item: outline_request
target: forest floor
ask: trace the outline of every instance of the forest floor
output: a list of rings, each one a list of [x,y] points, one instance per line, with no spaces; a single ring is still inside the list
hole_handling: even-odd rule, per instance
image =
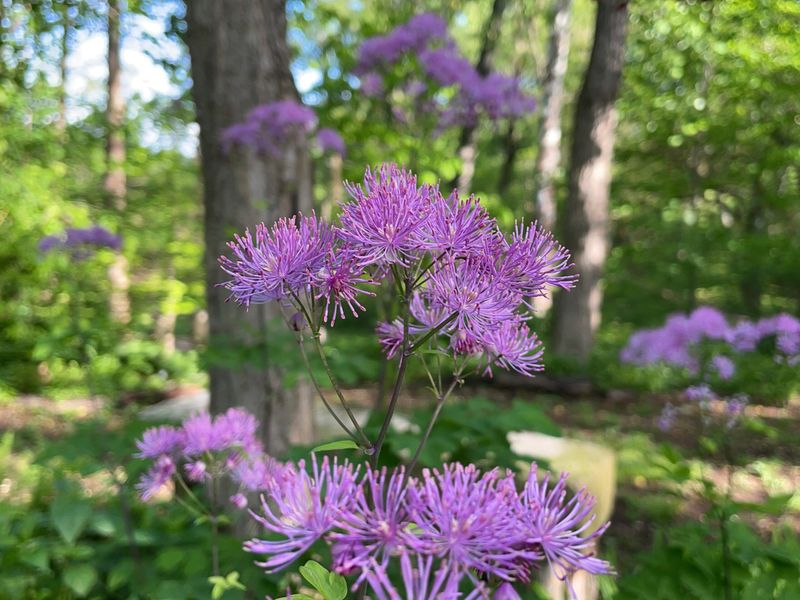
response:
[[[467,385],[457,393],[462,398],[482,396],[503,405],[516,399],[535,403],[562,429],[564,436],[595,442],[616,452],[617,489],[611,527],[607,535],[619,557],[637,553],[650,546],[654,533],[659,525],[701,518],[705,510],[698,483],[701,477],[711,481],[720,491],[730,484],[733,499],[743,507],[740,515],[766,536],[780,526],[788,526],[800,535],[800,446],[797,434],[800,429],[800,403],[796,399],[785,408],[754,405],[748,407],[744,425],[727,432],[727,442],[732,451],[733,464],[723,464],[703,442],[702,421],[693,410],[682,410],[672,428],[665,432],[658,429],[656,422],[663,405],[677,398],[666,394],[645,396],[621,392],[593,397],[569,397],[487,385]],[[81,430],[80,424],[98,423],[111,435],[136,414],[130,407],[121,411],[113,410],[101,399],[81,399],[54,401],[38,397],[26,396],[0,404],[0,433],[14,432],[14,448],[62,446]],[[401,399],[400,412],[407,412],[425,403],[426,391],[412,386]],[[354,403],[366,409],[372,402],[376,390],[359,387],[348,392]],[[747,504],[770,504],[776,504],[775,515],[746,511]],[[693,476],[677,482],[673,473],[678,464],[688,465]],[[716,411],[724,411],[724,406],[715,406]],[[0,484],[0,501],[5,495]]]

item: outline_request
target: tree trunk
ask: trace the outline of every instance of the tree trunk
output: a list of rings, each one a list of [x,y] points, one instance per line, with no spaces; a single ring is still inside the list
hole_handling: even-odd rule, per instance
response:
[[[301,133],[282,147],[280,157],[243,148],[226,155],[220,146],[220,132],[229,125],[243,120],[252,107],[266,102],[298,97],[289,67],[290,57],[286,37],[285,0],[233,0],[224,3],[213,0],[195,0],[187,3],[187,40],[192,62],[193,92],[200,130],[205,212],[205,260],[211,355],[224,358],[209,365],[211,409],[217,413],[231,406],[242,406],[260,418],[265,449],[272,454],[283,454],[291,441],[308,441],[313,432],[310,393],[306,384],[289,391],[284,384],[282,371],[270,361],[268,342],[273,332],[284,334],[279,309],[273,304],[252,306],[248,311],[226,302],[227,292],[217,285],[226,278],[216,262],[234,233],[300,210],[310,211],[312,201],[310,160],[306,141]]]
[[[586,363],[591,351],[594,334],[600,322],[602,299],[601,278],[608,250],[609,222],[609,199],[614,138],[617,115],[614,105],[619,91],[623,65],[627,24],[627,2],[620,0],[598,0],[594,43],[576,108],[566,210],[563,219],[564,244],[570,249],[581,280],[573,291],[557,296],[555,302],[554,352]]]
[[[543,106],[539,137],[539,154],[537,160],[537,188],[535,212],[538,220],[543,227],[549,230],[554,230],[556,218],[556,205],[555,178],[561,163],[561,112],[564,99],[564,82],[567,69],[570,43],[570,16],[572,0],[556,0],[553,13],[551,38],[549,42],[548,59],[543,86]]]
[[[125,107],[121,84],[120,41],[120,26],[121,14],[118,0],[108,0],[108,70],[106,119],[108,128],[106,150],[106,174],[104,180],[104,188],[109,195],[112,204],[117,211],[123,212],[126,206],[126,175],[124,170],[125,152],[125,144],[123,128]],[[131,318],[129,291],[128,262],[122,252],[118,251],[114,262],[108,270],[111,287],[110,302],[110,312],[112,320],[123,325],[129,323]]]
[[[461,171],[450,183],[452,188],[457,185],[460,194],[468,195],[470,190],[475,168],[476,152],[475,125],[465,125],[460,132],[458,154],[461,160]],[[476,64],[476,70],[482,77],[489,73],[491,55],[497,43],[502,22],[501,18],[507,4],[507,0],[494,0],[489,18],[484,27],[481,47],[478,60]]]
[[[55,125],[56,129],[63,138],[64,133],[66,129],[66,98],[67,62],[69,50],[69,40],[72,26],[69,14],[69,6],[65,5],[62,9],[62,26],[63,30],[61,40],[61,50],[59,58],[59,71],[60,75],[59,86],[58,109],[58,114]]]

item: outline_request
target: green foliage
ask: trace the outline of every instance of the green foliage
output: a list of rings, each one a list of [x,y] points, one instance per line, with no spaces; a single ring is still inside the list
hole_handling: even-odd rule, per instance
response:
[[[651,598],[655,600],[681,598],[701,600],[724,597],[724,580],[723,557],[719,540],[719,533],[711,523],[688,523],[661,530],[653,549],[640,555],[632,572],[618,579],[619,592],[612,596],[616,600]],[[771,540],[765,541],[748,526],[735,521],[728,524],[728,534],[731,539],[729,564],[731,597],[746,600],[775,599],[788,600],[800,596],[800,544],[792,532],[775,532]]]
[[[445,462],[456,461],[464,464],[473,463],[482,468],[502,467],[515,468],[521,463],[529,463],[530,459],[513,453],[507,436],[510,431],[535,431],[555,436],[561,435],[559,428],[550,420],[536,404],[515,399],[510,406],[499,409],[498,404],[481,397],[473,397],[463,401],[453,402],[445,407],[435,425],[431,436],[420,455],[419,465],[425,467],[436,467]],[[387,438],[386,451],[395,455],[395,462],[403,456],[407,460],[416,450],[420,437],[420,432],[430,420],[432,409],[418,409],[409,416],[412,427],[409,431],[395,432]]]

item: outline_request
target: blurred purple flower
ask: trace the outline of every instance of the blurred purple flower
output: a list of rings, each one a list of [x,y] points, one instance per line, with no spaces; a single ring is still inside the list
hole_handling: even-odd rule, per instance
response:
[[[163,455],[158,458],[153,466],[141,479],[135,486],[138,491],[142,500],[146,501],[150,499],[157,493],[170,481],[176,470],[174,461],[168,455]]]
[[[361,90],[364,95],[368,97],[379,97],[384,91],[383,79],[378,73],[370,72],[361,76]]]
[[[306,473],[304,460],[299,462],[295,472],[270,486],[268,502],[263,496],[261,504],[263,515],[251,513],[255,519],[266,531],[283,537],[279,539],[264,540],[255,538],[245,543],[245,550],[255,554],[267,555],[264,561],[256,563],[271,573],[282,569],[300,556],[316,541],[334,527],[341,511],[352,505],[357,490],[354,471],[351,464],[339,465],[325,457],[320,464],[312,454],[312,474]]]
[[[728,429],[733,428],[742,416],[749,402],[749,397],[745,394],[738,394],[730,398],[726,403],[725,412],[727,417],[727,421],[726,425]]]
[[[142,438],[135,443],[140,451],[133,456],[140,458],[146,458],[155,459],[162,455],[174,453],[182,448],[183,437],[181,432],[173,427],[167,426],[161,426],[148,429],[142,434]]]
[[[346,146],[340,134],[332,128],[322,128],[317,131],[316,138],[319,145],[323,152],[333,152],[344,156],[346,152]]]
[[[669,431],[672,427],[677,415],[677,410],[671,403],[667,403],[663,408],[658,420],[658,427],[663,432]]]
[[[244,121],[232,124],[221,132],[221,142],[224,150],[228,152],[236,145],[252,147],[258,151],[279,154],[281,146],[294,131],[309,133],[317,121],[313,110],[293,100],[281,100],[257,106],[250,111]]]
[[[715,355],[711,360],[712,365],[719,378],[723,380],[729,380],[735,373],[736,368],[734,362],[729,357],[722,355]]]
[[[583,488],[567,500],[567,475],[563,473],[554,487],[550,488],[548,473],[540,483],[537,479],[537,469],[533,464],[523,494],[523,505],[527,513],[528,533],[528,543],[533,544],[534,549],[542,551],[557,577],[563,580],[579,569],[595,575],[612,573],[611,566],[606,562],[594,556],[596,540],[603,534],[609,524],[605,524],[593,531],[592,526],[594,520],[593,509],[596,500]]]

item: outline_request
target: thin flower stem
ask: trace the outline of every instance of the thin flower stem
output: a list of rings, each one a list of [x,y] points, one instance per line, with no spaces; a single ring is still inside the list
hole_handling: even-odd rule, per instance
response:
[[[358,434],[362,439],[365,445],[364,448],[367,449],[370,447],[370,442],[354,415],[350,407],[344,397],[337,380],[329,364],[320,340],[318,332],[313,335],[314,344],[329,379],[339,399],[342,406],[355,428]]]
[[[349,418],[362,442],[358,445],[367,451],[370,447],[370,442],[354,415],[342,392],[338,382],[329,364],[320,340],[320,336],[318,328],[315,324],[311,316],[296,294],[292,291],[292,297],[303,313],[311,329],[313,342],[331,384],[342,406]],[[350,433],[349,428],[344,428],[353,439],[358,443],[357,437]],[[311,372],[310,363],[306,360],[307,369]],[[341,421],[337,418],[337,422],[341,425]]]
[[[325,396],[315,376],[306,351],[303,334],[299,332],[295,332],[295,339],[297,343],[305,366],[313,386],[325,407],[339,426],[343,429],[350,438],[358,444],[359,442],[358,438],[344,423],[332,407]],[[284,318],[289,328],[292,328],[284,313]]]
[[[374,452],[371,458],[371,467],[376,468],[378,464],[378,460],[382,446],[384,442],[394,413],[407,366],[409,354],[408,352],[409,344],[409,310],[410,296],[412,289],[409,279],[406,279],[405,292],[402,305],[403,317],[403,346],[399,361],[398,368],[392,393],[385,417],[374,445]]]
[[[209,491],[212,509],[216,512],[209,515],[209,519],[211,527],[211,549],[212,573],[215,577],[220,575],[219,552],[219,531],[216,511],[218,507],[218,478],[212,477],[209,487]]]
[[[439,416],[446,401],[457,385],[461,384],[460,372],[454,374],[454,379],[446,391],[438,395],[437,402],[430,420],[414,454],[406,470],[406,478],[411,473],[416,466],[423,449],[427,442],[432,432],[434,426]]]
[[[454,321],[458,314],[454,312],[430,330],[421,338],[414,343],[407,351],[408,354],[412,354],[415,351],[432,337],[453,321]]]
[[[420,284],[422,279],[430,269],[444,257],[448,252],[442,252],[427,266],[418,274],[413,282],[412,287],[415,288]]]
[[[181,475],[176,472],[175,478],[183,490],[187,495],[197,506],[193,507],[184,501],[176,494],[175,496],[183,505],[197,516],[209,516],[210,514],[206,507],[197,497],[188,486]]]

